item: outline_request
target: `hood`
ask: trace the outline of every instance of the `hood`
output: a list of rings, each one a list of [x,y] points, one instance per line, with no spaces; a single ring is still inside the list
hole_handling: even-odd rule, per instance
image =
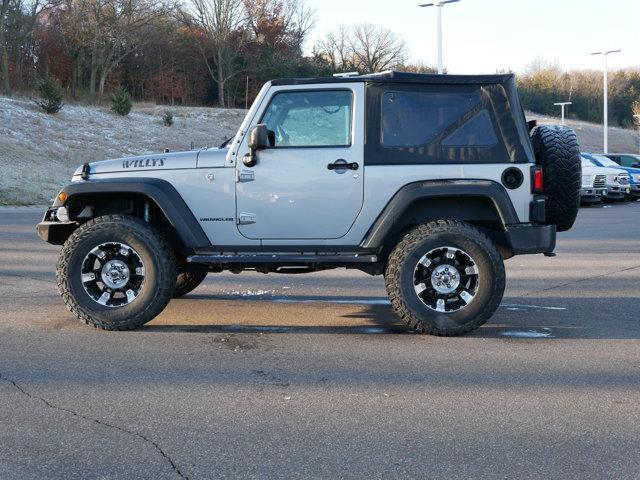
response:
[[[623,173],[627,173],[622,169],[605,167],[591,166],[582,166],[582,171],[583,175],[612,175]]]
[[[134,173],[155,171],[159,170],[192,169],[200,167],[223,167],[228,149],[207,149],[166,153],[158,153],[92,162],[88,164],[90,175],[96,175],[112,173]],[[82,165],[74,172],[74,179],[79,179],[83,169]]]
[[[89,163],[90,174],[118,173],[129,172],[175,169],[195,168],[197,163],[198,150],[191,151],[170,153],[158,153],[140,156],[128,157],[93,162]],[[81,167],[74,175],[80,174]]]

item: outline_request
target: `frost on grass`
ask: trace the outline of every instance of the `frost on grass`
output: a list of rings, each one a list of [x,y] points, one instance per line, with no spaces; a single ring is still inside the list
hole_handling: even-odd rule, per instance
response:
[[[67,105],[56,115],[45,115],[31,99],[12,99],[0,97],[0,204],[48,204],[60,188],[69,181],[74,170],[83,163],[113,158],[158,152],[166,148],[172,151],[189,150],[192,144],[196,148],[217,146],[225,139],[235,134],[244,116],[244,111],[196,107],[171,107],[174,114],[174,125],[169,128],[162,125],[162,115],[167,107],[148,105],[135,105],[128,117],[115,116],[107,107]]]

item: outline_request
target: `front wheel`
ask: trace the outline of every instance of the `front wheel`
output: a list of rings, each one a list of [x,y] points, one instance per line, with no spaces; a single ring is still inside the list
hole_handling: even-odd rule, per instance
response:
[[[505,289],[505,274],[502,258],[491,240],[476,228],[463,222],[441,220],[416,227],[406,234],[390,254],[385,273],[385,283],[392,306],[397,315],[419,332],[442,336],[458,335],[476,329],[491,317],[499,305]]]
[[[149,322],[163,310],[172,297],[177,274],[175,257],[171,248],[162,235],[150,225],[135,217],[119,215],[109,215],[93,219],[79,227],[65,243],[60,253],[57,268],[57,283],[66,306],[84,323],[106,330],[130,330]]]

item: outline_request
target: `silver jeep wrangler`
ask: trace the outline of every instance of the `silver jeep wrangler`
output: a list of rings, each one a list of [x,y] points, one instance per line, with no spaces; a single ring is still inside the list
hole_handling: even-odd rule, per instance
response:
[[[580,202],[581,164],[576,135],[565,127],[527,125],[518,98],[513,75],[456,76],[388,72],[374,75],[270,81],[262,89],[234,138],[219,148],[103,161],[82,165],[59,194],[37,229],[42,240],[63,246],[57,268],[58,285],[66,306],[83,322],[107,330],[133,329],[150,321],[163,310],[172,297],[188,294],[211,272],[252,270],[267,273],[301,273],[343,267],[383,276],[394,311],[417,331],[438,335],[457,335],[477,328],[490,318],[500,303],[506,285],[503,260],[519,254],[553,254],[556,232],[570,229],[575,220]]]

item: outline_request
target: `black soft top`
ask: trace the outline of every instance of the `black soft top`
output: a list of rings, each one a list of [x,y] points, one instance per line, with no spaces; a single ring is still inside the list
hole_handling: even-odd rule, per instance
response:
[[[472,85],[495,84],[505,85],[514,82],[514,74],[468,75],[428,74],[423,74],[394,71],[382,72],[384,73],[361,75],[311,78],[286,78],[273,80],[271,83],[276,86],[291,85],[324,84],[358,82],[392,83],[454,85]]]
[[[300,78],[280,79],[272,81],[273,86],[338,84],[359,82],[366,84],[366,133],[365,152],[367,164],[417,164],[432,163],[437,164],[458,163],[536,163],[523,110],[517,94],[514,74],[472,75],[424,74],[390,71],[376,74],[313,78]],[[428,133],[439,120],[430,116],[434,110],[415,102],[404,105],[405,111],[385,116],[382,107],[387,95],[400,92],[433,92],[446,97],[443,104],[433,103],[435,109],[455,111],[456,96],[461,98],[472,93],[478,100],[471,109],[463,109],[456,118],[449,118],[446,125],[442,125],[441,131]],[[494,143],[480,144],[476,137],[483,132],[482,128],[491,128],[496,138]],[[382,144],[386,132],[389,136],[396,135],[396,145]],[[383,116],[387,121],[387,126],[383,126]],[[474,117],[479,123],[470,123]],[[464,140],[459,138],[464,131]],[[453,134],[459,130],[458,138]]]

